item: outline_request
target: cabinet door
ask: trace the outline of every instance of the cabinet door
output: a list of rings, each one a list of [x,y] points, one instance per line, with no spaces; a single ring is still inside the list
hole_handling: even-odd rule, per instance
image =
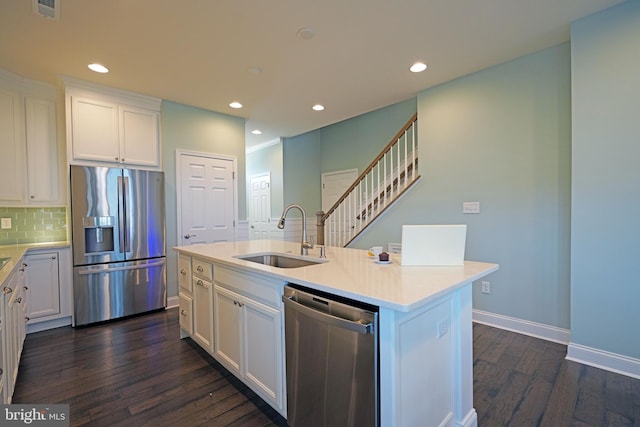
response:
[[[71,100],[72,118],[71,122],[72,132],[72,155],[74,159],[79,159],[112,162],[120,162],[118,131],[118,108],[117,104],[86,98],[72,96]]]
[[[26,97],[25,101],[26,119],[26,130],[28,193],[29,202],[47,202],[58,201],[59,178],[58,171],[58,155],[57,148],[55,102],[48,100]]]
[[[119,109],[120,115],[120,146],[121,162],[135,165],[156,166],[160,165],[158,128],[159,124],[159,112],[143,108],[124,105],[121,105]]]
[[[19,92],[10,90],[0,87],[0,140],[2,148],[2,152],[0,156],[0,169],[2,176],[0,180],[0,200],[9,201],[23,201],[24,184],[24,120],[22,110],[21,96]]]
[[[60,295],[59,272],[59,257],[57,252],[45,253],[25,256],[25,262],[28,266],[26,273],[26,285],[29,289],[28,317],[30,318],[32,323],[39,318],[49,316],[60,314]]]
[[[212,284],[205,280],[195,277],[193,277],[193,339],[197,341],[202,347],[210,353],[213,353],[213,311]]]
[[[283,376],[284,370],[282,352],[282,331],[281,312],[265,305],[244,297],[242,301],[244,350],[243,373],[247,381],[259,389],[263,398],[269,401],[277,407],[283,410],[284,388]]]
[[[214,354],[218,359],[222,363],[237,375],[240,375],[241,349],[240,307],[239,303],[240,299],[240,295],[215,285],[214,289],[215,339]]]
[[[179,290],[183,290],[190,295],[192,291],[191,258],[185,255],[179,254],[178,259],[178,278]]]
[[[194,335],[193,334],[193,315],[192,317],[193,309],[193,302],[191,297],[181,292],[179,295],[179,313],[180,315],[179,320],[180,328],[190,336]]]

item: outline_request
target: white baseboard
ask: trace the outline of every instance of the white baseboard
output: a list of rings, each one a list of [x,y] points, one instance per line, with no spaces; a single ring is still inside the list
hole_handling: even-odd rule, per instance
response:
[[[570,330],[511,317],[474,309],[472,315],[472,320],[477,323],[485,324],[491,326],[501,329],[507,330],[542,339],[566,345],[570,343]]]
[[[473,321],[479,323],[554,342],[567,345],[567,354],[566,359],[605,370],[640,379],[640,359],[630,357],[570,342],[570,331],[565,329],[496,314],[479,310],[473,310]]]
[[[179,298],[178,296],[174,296],[172,297],[168,297],[167,300],[167,309],[177,307],[179,306]]]
[[[28,334],[47,330],[61,327],[70,326],[72,323],[72,316],[62,318],[36,323],[28,324],[26,332]]]
[[[635,378],[640,380],[640,359],[633,358],[573,343],[568,344],[568,351],[566,359],[581,363],[587,365]]]

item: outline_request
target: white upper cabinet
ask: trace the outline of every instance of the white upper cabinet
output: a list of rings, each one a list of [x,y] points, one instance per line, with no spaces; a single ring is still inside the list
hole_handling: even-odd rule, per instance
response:
[[[54,101],[46,99],[42,99],[27,95],[25,99],[26,123],[26,130],[28,199],[29,203],[43,203],[59,201],[59,182],[58,155],[56,140],[56,105]]]
[[[146,167],[152,169],[161,168],[159,128],[160,100],[131,93],[68,79],[66,85],[67,119],[67,138],[69,162],[82,164],[99,162]]]
[[[2,155],[0,155],[0,169],[2,173],[2,179],[0,179],[0,200],[19,202],[23,200],[24,177],[24,121],[24,116],[22,112],[22,101],[20,91],[12,90],[0,79],[0,140],[2,144]]]
[[[60,175],[63,170],[60,166],[62,160],[60,156],[56,108],[57,92],[54,87],[43,83],[25,79],[0,69],[0,141],[2,141],[2,153],[0,160],[1,179],[0,184],[0,200],[3,205],[64,205],[66,200],[65,181]]]
[[[124,105],[119,107],[120,127],[120,145],[121,161],[127,163],[139,165],[154,166],[160,165],[159,139],[159,112],[144,108]]]

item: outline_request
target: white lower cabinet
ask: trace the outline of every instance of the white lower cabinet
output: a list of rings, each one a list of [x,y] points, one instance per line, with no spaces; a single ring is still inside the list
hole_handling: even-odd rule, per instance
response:
[[[193,332],[192,337],[206,350],[210,353],[213,353],[213,287],[212,283],[206,280],[194,276],[193,283]]]
[[[180,254],[178,261],[179,300],[181,337],[190,337],[281,414],[286,417],[285,365],[284,360],[284,321],[281,301],[284,283],[259,274],[248,273]]]
[[[282,341],[281,312],[273,308],[225,288],[217,283],[214,286],[214,331],[215,341],[214,354],[222,364],[242,379],[263,398],[279,410],[283,410]]]
[[[0,305],[0,333],[0,403],[5,404],[11,403],[19,366],[21,354],[26,333],[26,313],[27,305],[26,290],[23,283],[25,266],[23,265],[20,269],[12,274],[5,282],[2,289],[2,301]]]
[[[214,356],[226,367],[234,373],[266,401],[286,417],[285,404],[285,386],[283,328],[283,317],[280,298],[283,284],[220,267],[216,269],[214,284]]]
[[[70,248],[59,248],[54,250],[29,250],[24,258],[24,262],[27,266],[25,278],[25,285],[29,290],[29,306],[27,312],[29,333],[71,324],[72,310],[71,293]]]

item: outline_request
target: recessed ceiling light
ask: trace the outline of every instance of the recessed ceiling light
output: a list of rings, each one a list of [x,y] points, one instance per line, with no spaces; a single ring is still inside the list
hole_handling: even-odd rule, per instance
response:
[[[317,104],[313,106],[312,109],[316,111],[321,111],[325,109],[325,107],[324,106],[320,104]]]
[[[416,62],[410,67],[410,71],[416,73],[421,72],[427,69],[427,65],[421,62]]]
[[[88,68],[95,72],[100,73],[108,73],[109,71],[109,69],[102,65],[97,63],[93,63],[88,65]]]
[[[231,108],[238,109],[243,107],[241,103],[234,101],[235,102],[231,102],[229,105]]]
[[[257,135],[261,135],[262,133],[262,131],[258,129],[255,129],[251,131],[252,134]]]

